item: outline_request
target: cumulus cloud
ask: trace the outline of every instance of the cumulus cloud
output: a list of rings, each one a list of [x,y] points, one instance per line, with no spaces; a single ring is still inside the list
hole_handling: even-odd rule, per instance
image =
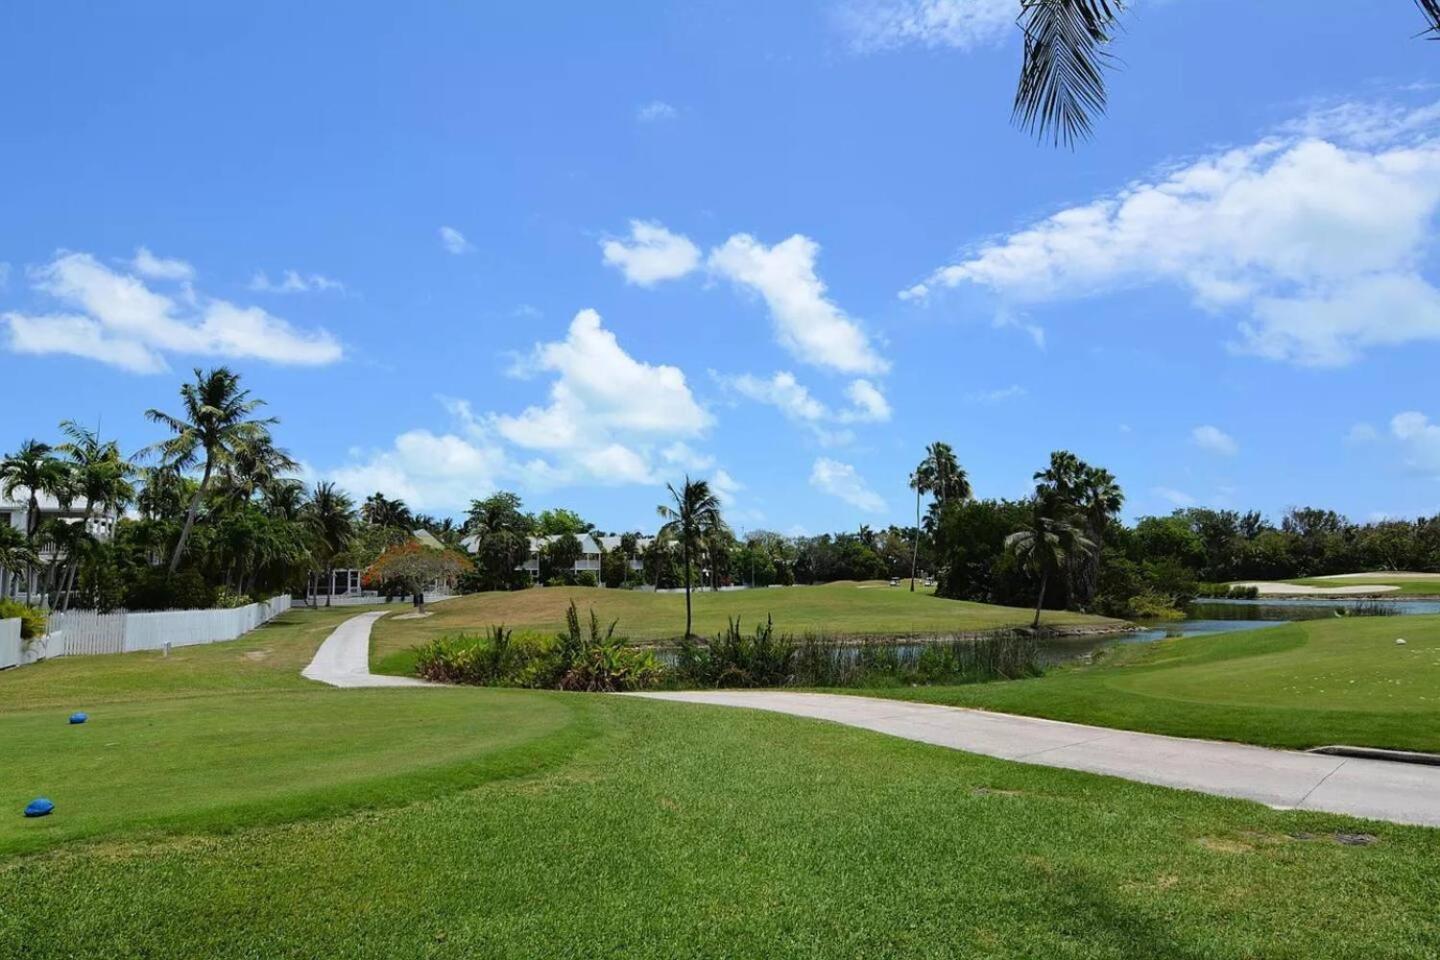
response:
[[[140,246],[130,263],[133,269],[142,276],[153,279],[166,280],[190,280],[194,278],[195,272],[193,266],[184,260],[161,258],[153,254],[148,248]]]
[[[276,293],[343,292],[346,287],[342,282],[318,273],[303,275],[295,270],[285,270],[278,281],[274,281],[263,271],[257,271],[252,277],[248,285],[249,289],[256,292]]]
[[[426,508],[459,509],[503,483],[531,489],[577,484],[655,484],[679,470],[704,471],[714,466],[713,458],[696,451],[686,442],[706,432],[713,418],[695,401],[679,368],[645,363],[627,354],[593,309],[577,313],[563,340],[538,344],[522,363],[528,376],[552,375],[546,403],[529,406],[517,413],[477,413],[465,399],[440,398],[453,423],[447,432],[416,429],[398,436],[391,448],[353,452],[352,462],[330,473],[352,491],[380,490]]]
[[[838,498],[858,509],[868,513],[882,513],[888,508],[885,500],[868,486],[852,465],[827,458],[818,458],[813,464],[810,480],[811,485],[818,490]]]
[[[60,252],[52,262],[29,271],[33,288],[60,304],[63,311],[35,314],[12,312],[1,315],[11,351],[30,354],[65,354],[88,358],[141,374],[168,370],[167,355],[261,360],[286,365],[322,365],[340,360],[343,353],[340,343],[325,330],[303,331],[261,309],[197,295],[187,284],[179,300],[151,289],[138,276],[113,270],[88,253]]]
[[[888,362],[882,358],[859,323],[826,297],[826,287],[816,273],[816,262],[820,249],[813,239],[797,234],[770,247],[747,234],[736,234],[708,255],[709,270],[759,294],[768,306],[779,342],[800,361],[849,374],[879,374],[890,368]]]
[[[847,443],[854,437],[849,430],[834,429],[832,425],[880,422],[888,421],[892,415],[892,407],[877,385],[868,380],[856,378],[844,390],[849,406],[836,410],[816,398],[790,371],[778,371],[768,379],[746,374],[732,376],[712,375],[721,386],[751,401],[775,407],[788,419],[811,430],[821,443],[832,446]]]
[[[1235,456],[1239,450],[1238,444],[1232,437],[1213,425],[1202,425],[1194,428],[1191,432],[1191,440],[1193,444],[1205,451],[1224,456]]]
[[[441,226],[437,231],[443,248],[448,252],[455,255],[466,254],[474,249],[460,230],[450,226]]]
[[[1311,367],[1349,364],[1370,347],[1440,339],[1440,292],[1421,273],[1421,262],[1433,244],[1436,212],[1440,209],[1440,105],[1410,111],[1352,104],[1321,113],[1256,143],[1191,160],[1090,203],[1069,208],[1014,233],[983,244],[900,295],[921,300],[939,289],[966,286],[991,291],[1006,310],[1018,304],[1060,301],[1160,283],[1180,286],[1205,310],[1240,314],[1232,350]]]
[[[1394,416],[1390,423],[1391,434],[1401,445],[1406,466],[1415,472],[1431,476],[1440,476],[1440,425],[1431,422],[1425,414],[1415,411],[1407,411]]]
[[[658,99],[647,102],[636,109],[636,119],[642,123],[651,123],[670,120],[674,119],[678,114],[677,108],[666,102]]]
[[[658,222],[630,220],[630,239],[605,239],[601,244],[604,262],[620,270],[628,283],[650,288],[660,282],[685,276],[697,268],[700,262],[700,249],[686,237],[671,232]]]
[[[1020,10],[1017,0],[855,0],[840,10],[839,18],[854,47],[862,53],[914,45],[926,47],[946,47],[964,50],[995,43],[1017,33],[1015,23]]]

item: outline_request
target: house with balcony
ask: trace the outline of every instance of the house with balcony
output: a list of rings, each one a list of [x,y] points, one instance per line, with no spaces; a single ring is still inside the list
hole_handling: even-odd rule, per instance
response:
[[[83,523],[90,535],[101,541],[108,541],[113,535],[118,513],[98,506],[93,508],[87,517],[83,502],[73,502],[65,506],[49,495],[43,495],[37,499],[39,517],[36,524],[53,519],[72,524]],[[0,497],[0,524],[7,525],[24,534],[30,527],[30,506],[28,500],[12,500]],[[6,570],[0,566],[0,596],[28,596],[29,591],[22,570]],[[57,550],[41,544],[40,557],[47,564],[57,559]]]

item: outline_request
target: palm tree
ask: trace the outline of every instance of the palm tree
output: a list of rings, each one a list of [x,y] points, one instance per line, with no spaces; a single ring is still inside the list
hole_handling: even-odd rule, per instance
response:
[[[299,468],[299,463],[285,450],[276,446],[271,436],[267,431],[240,439],[220,457],[219,466],[226,494],[231,499],[242,502],[251,500],[257,492],[263,492]]]
[[[390,528],[400,528],[409,531],[413,526],[413,518],[409,509],[402,500],[389,500],[382,493],[377,492],[366,499],[361,509],[361,516],[364,521],[375,526]]]
[[[24,533],[12,526],[7,522],[0,522],[0,599],[7,599],[10,595],[13,575],[21,569],[29,569],[39,563],[39,557],[27,541]]]
[[[681,543],[686,603],[686,620],[685,637],[691,637],[693,623],[691,593],[692,587],[691,558],[698,553],[704,544],[728,529],[721,515],[720,501],[704,480],[691,480],[687,474],[681,489],[677,491],[673,484],[667,484],[672,503],[657,506],[657,513],[665,522],[660,531],[660,535],[677,540]]]
[[[43,493],[50,493],[63,501],[68,497],[70,487],[67,464],[53,456],[53,447],[31,438],[23,442],[17,452],[0,460],[0,495],[13,500],[17,490],[25,491],[27,505],[26,540],[33,540],[40,523],[39,497]]]
[[[951,446],[943,442],[936,442],[927,446],[925,456],[910,477],[909,485],[916,493],[916,523],[912,546],[912,571],[910,589],[914,593],[918,561],[918,542],[921,526],[921,499],[924,494],[934,494],[942,512],[947,502],[952,499],[967,500],[973,495],[967,472],[960,466]]]
[[[1006,537],[1005,546],[1039,582],[1038,596],[1032,628],[1038,630],[1047,587],[1052,576],[1062,573],[1068,558],[1075,553],[1092,551],[1095,545],[1068,522],[1053,515],[1053,505],[1038,495],[1032,499],[1030,516],[1025,526]]]
[[[146,417],[169,428],[175,436],[154,446],[160,453],[165,465],[177,472],[202,463],[201,478],[188,507],[184,523],[169,565],[169,571],[173,576],[183,555],[201,503],[218,463],[242,446],[268,434],[268,427],[278,422],[275,418],[251,419],[250,415],[264,404],[263,400],[251,398],[249,391],[240,388],[238,375],[223,366],[205,372],[196,367],[193,382],[183,384],[180,390],[184,411],[179,417],[152,408],[146,411]]]
[[[333,591],[333,574],[335,558],[348,547],[355,534],[355,512],[352,500],[328,481],[316,485],[304,512],[305,520],[324,563],[330,587],[327,591],[327,607],[331,606]]]
[[[1107,99],[1105,73],[1112,59],[1106,48],[1113,36],[1117,22],[1126,7],[1126,0],[1020,0],[1018,22],[1024,37],[1024,57],[1013,105],[1013,121],[1040,139],[1068,147],[1089,136],[1095,118],[1104,112]],[[1413,0],[1427,23],[1425,33],[1440,39],[1440,0]]]

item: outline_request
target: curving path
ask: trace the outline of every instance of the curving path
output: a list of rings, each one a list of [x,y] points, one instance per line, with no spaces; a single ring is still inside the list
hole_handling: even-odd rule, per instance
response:
[[[1146,783],[1256,801],[1277,808],[1321,811],[1409,824],[1440,826],[1440,767],[1273,749],[1231,743],[1170,737],[969,709],[856,696],[768,691],[690,691],[630,694],[646,698],[766,710],[835,722],[912,740],[1020,762],[1098,773]]]
[[[301,673],[305,678],[338,687],[350,688],[365,687],[428,687],[433,685],[415,678],[371,674],[369,667],[369,645],[371,629],[375,621],[392,611],[386,610],[357,615],[341,623],[321,645],[310,663]]]

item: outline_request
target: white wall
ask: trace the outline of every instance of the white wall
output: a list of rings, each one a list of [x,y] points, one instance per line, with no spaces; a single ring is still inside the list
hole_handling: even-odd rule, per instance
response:
[[[0,669],[19,665],[21,657],[21,620],[17,618],[0,620]]]

